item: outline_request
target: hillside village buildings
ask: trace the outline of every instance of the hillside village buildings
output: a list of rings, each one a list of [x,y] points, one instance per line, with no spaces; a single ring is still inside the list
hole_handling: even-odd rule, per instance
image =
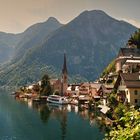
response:
[[[121,73],[118,78],[116,82],[116,85],[115,85],[118,90],[118,96],[120,101],[123,102],[130,103],[130,105],[134,105],[136,106],[138,105],[139,107],[140,103],[140,73]]]
[[[66,56],[64,53],[64,61],[62,70],[62,74],[61,78],[57,79],[51,79],[50,82],[51,85],[54,90],[54,94],[58,94],[62,96],[67,96],[81,100],[89,101],[91,99],[96,101],[101,99],[104,103],[103,102],[104,106],[107,102],[107,98],[110,93],[114,90],[116,91],[118,101],[122,102],[123,103],[128,103],[135,106],[140,106],[140,49],[134,48],[120,48],[120,50],[117,57],[115,61],[116,72],[114,73],[109,73],[105,78],[105,82],[95,82],[97,83],[91,82],[85,82],[78,84],[68,84],[68,76],[66,60]],[[32,86],[27,87],[32,89],[34,87]],[[109,83],[108,83],[111,79],[112,81],[113,82]]]
[[[101,87],[101,84],[97,83],[93,83],[87,82],[79,84],[74,84],[68,85],[68,76],[67,67],[66,60],[66,56],[64,53],[64,60],[62,72],[62,76],[61,79],[51,79],[50,82],[54,90],[54,94],[55,93],[59,94],[58,93],[62,96],[65,95],[73,97],[78,97],[85,100],[89,100],[89,97],[93,98],[97,98],[99,94],[98,92]]]
[[[52,86],[54,90],[54,94],[58,94],[62,96],[66,96],[64,95],[71,97],[75,99],[78,99],[83,101],[87,101],[91,98],[99,97],[98,90],[100,89],[101,85],[102,84],[95,83],[91,83],[87,82],[79,84],[74,84],[68,85],[68,76],[66,60],[66,56],[64,53],[64,60],[62,72],[62,76],[61,79],[52,79],[50,80],[51,86]]]
[[[118,100],[121,102],[128,103],[135,106],[137,105],[140,106],[140,59],[140,49],[134,48],[120,48],[120,50],[117,57],[115,61],[116,73],[120,74],[116,77],[118,75],[114,74],[116,78],[115,79],[115,84],[105,84],[88,82],[77,84],[68,85],[68,76],[66,62],[66,57],[64,54],[64,62],[62,71],[62,75],[61,79],[51,80],[53,86],[55,90],[64,95],[72,96],[76,96],[82,99],[83,98],[87,100],[91,99],[95,99],[100,98],[104,99],[108,96],[107,95],[111,93],[113,89],[116,89],[117,90]],[[110,75],[107,76],[110,77]]]
[[[118,89],[117,90],[118,97],[121,102],[128,103],[131,105],[138,106],[140,106],[140,49],[134,48],[121,48],[119,52],[118,57],[116,59],[116,72],[120,73],[116,81],[114,88]]]

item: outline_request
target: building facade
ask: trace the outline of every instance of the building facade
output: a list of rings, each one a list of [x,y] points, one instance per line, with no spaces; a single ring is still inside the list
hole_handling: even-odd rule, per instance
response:
[[[115,84],[115,88],[117,89],[118,99],[118,100],[122,102],[123,102],[131,104],[129,105],[140,106],[140,73],[121,73],[118,77],[118,78]]]
[[[118,55],[116,59],[116,72],[122,71],[126,73],[128,72],[131,73],[135,70],[137,73],[140,69],[140,49],[134,48],[120,48],[119,54]]]

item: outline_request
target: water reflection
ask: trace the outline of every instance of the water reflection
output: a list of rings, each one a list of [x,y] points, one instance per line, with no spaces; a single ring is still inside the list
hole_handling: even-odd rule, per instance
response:
[[[48,107],[47,105],[42,105],[39,112],[40,112],[40,116],[41,120],[45,123],[47,123],[50,117],[51,112]]]
[[[41,120],[45,123],[47,123],[49,118],[52,118],[60,121],[60,123],[64,125],[65,123],[66,125],[67,117],[67,113],[72,112],[73,112],[78,115],[84,120],[88,120],[90,125],[93,126],[97,121],[96,119],[99,113],[96,111],[89,111],[88,109],[84,109],[79,106],[73,105],[67,104],[69,105],[61,105],[49,103],[45,104],[34,102],[29,101],[28,103],[28,107],[31,108],[31,107],[39,112]],[[65,126],[61,127],[64,128],[65,128]]]
[[[67,133],[69,133],[68,128],[70,124],[68,122],[70,118],[69,119],[69,114],[73,114],[73,113],[84,121],[81,122],[85,121],[89,123],[89,126],[95,128],[99,124],[96,119],[98,115],[98,112],[90,111],[88,109],[80,107],[81,106],[69,105],[61,105],[49,103],[34,102],[31,100],[26,101],[24,100],[20,100],[20,102],[23,102],[27,104],[29,109],[30,108],[31,108],[35,110],[39,113],[40,118],[44,124],[48,124],[50,120],[55,120],[59,123],[60,127],[59,129],[61,134],[61,140],[69,139],[68,138],[67,139],[68,135]],[[103,132],[104,130],[104,126],[100,125],[98,128]],[[79,129],[81,129],[80,127]]]
[[[46,104],[36,103],[33,102],[33,108],[39,111],[40,117],[43,122],[46,123],[48,122],[49,118],[52,118],[58,120],[60,123],[62,140],[64,140],[66,136],[67,120],[67,115],[68,109],[67,111],[68,106],[64,106],[55,104],[49,104],[51,103]]]

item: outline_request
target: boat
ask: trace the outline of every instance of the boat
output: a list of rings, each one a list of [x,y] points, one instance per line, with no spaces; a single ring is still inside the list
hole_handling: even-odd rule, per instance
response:
[[[47,99],[48,102],[56,104],[68,104],[68,99],[67,101],[66,97],[57,95],[49,95]]]

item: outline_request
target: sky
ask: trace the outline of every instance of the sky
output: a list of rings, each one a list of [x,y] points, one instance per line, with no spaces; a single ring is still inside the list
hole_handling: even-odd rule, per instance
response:
[[[45,21],[50,17],[54,17],[58,19],[61,23],[65,24],[72,20],[73,19],[81,13],[86,10],[98,10],[96,9],[102,10],[111,16],[117,19],[122,20],[122,19],[138,27],[140,27],[140,0],[0,0],[0,31],[11,33],[18,33],[22,32],[30,26],[36,23]]]

